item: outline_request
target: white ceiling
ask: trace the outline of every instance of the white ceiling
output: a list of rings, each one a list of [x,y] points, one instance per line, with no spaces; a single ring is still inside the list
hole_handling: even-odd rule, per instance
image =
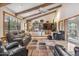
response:
[[[13,3],[11,4],[10,4],[6,6],[4,7],[6,7],[10,10],[16,13],[26,10],[32,8],[36,6],[38,6],[44,3]],[[38,8],[37,10],[34,10],[30,12],[19,14],[19,16],[26,17],[40,12]],[[46,7],[43,8],[45,9],[49,9],[59,5],[61,4],[56,3],[58,4],[53,4]],[[33,17],[29,17],[29,19],[31,18]],[[37,14],[36,16],[38,16]],[[40,15],[40,14],[39,13],[39,15]],[[35,17],[35,16],[34,15],[34,17]]]
[[[25,17],[35,14],[39,12],[38,10],[33,10],[33,11],[26,13],[20,14],[20,16]]]
[[[22,12],[20,11],[26,10],[31,8],[42,4],[43,3],[13,3],[6,6],[6,7],[13,11],[13,12],[17,13],[18,12]]]
[[[24,17],[35,14],[40,12],[38,8],[37,10],[33,10],[33,11],[21,14],[19,15],[23,17]],[[45,9],[49,9],[59,5],[60,4],[54,4],[50,5],[46,7],[43,8]]]
[[[37,17],[45,14],[48,13],[55,11],[57,9],[54,9],[54,10],[46,12],[47,13],[44,13],[31,17],[25,19],[31,19],[35,17]]]

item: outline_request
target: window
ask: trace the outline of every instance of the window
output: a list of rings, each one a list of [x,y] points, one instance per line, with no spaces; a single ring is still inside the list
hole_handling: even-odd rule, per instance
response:
[[[74,43],[79,44],[79,32],[78,34],[79,30],[79,17],[78,16],[67,20],[66,19],[67,24],[65,25],[67,25],[67,29],[68,41],[70,41]]]
[[[17,30],[20,30],[21,26],[21,22],[20,19],[18,19],[15,17],[6,13],[5,12],[4,19],[4,29],[5,35],[8,31],[9,32]]]

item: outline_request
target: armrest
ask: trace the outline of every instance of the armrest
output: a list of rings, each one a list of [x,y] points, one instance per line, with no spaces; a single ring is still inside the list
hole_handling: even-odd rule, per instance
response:
[[[6,45],[6,49],[8,50],[19,46],[18,42],[11,42],[13,43],[8,43],[10,44]]]
[[[0,56],[8,56],[8,53],[0,53]]]
[[[16,48],[15,51],[14,49],[10,55],[11,56],[27,56],[28,54],[28,50],[24,47],[20,47],[22,48]]]
[[[66,50],[63,46],[59,45],[56,45],[54,48],[54,53],[56,53],[60,55],[58,56],[71,56]],[[56,55],[57,54],[55,54],[55,55]]]

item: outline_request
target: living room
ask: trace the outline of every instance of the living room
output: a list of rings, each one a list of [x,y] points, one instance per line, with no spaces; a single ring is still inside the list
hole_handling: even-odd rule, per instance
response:
[[[1,32],[0,37],[0,43],[1,41],[0,45],[1,43],[0,47],[6,50],[6,53],[5,51],[1,52],[0,56],[67,56],[65,55],[70,56],[79,55],[78,53],[79,53],[76,49],[78,49],[79,45],[78,40],[79,42],[78,37],[79,37],[78,33],[79,31],[78,24],[79,20],[78,22],[79,17],[78,19],[79,13],[78,15],[79,10],[78,12],[79,7],[78,6],[79,4],[72,3],[74,4],[69,3],[63,4],[65,3],[0,3],[0,34]],[[78,52],[75,52],[76,51]]]

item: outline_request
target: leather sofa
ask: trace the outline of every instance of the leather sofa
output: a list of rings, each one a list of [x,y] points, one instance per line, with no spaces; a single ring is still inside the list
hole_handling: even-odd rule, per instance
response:
[[[48,34],[47,39],[52,40],[52,36],[50,34],[49,36]]]
[[[21,44],[20,46],[18,42],[12,42],[14,43],[9,43],[6,47],[6,48],[9,53],[8,55],[11,56],[27,56],[28,54],[28,50],[24,47],[21,46]]]
[[[53,33],[53,36],[55,40],[65,40],[65,35],[64,31],[60,31],[56,33]]]
[[[2,42],[0,40],[0,56],[4,56],[8,55],[4,50],[3,45],[2,47]]]
[[[28,56],[28,49],[27,51],[25,47],[21,47],[23,48],[19,48],[15,49],[11,52],[14,52],[9,54],[11,56]]]
[[[31,40],[32,39],[30,34],[28,34],[23,38],[23,42],[24,46],[27,46]]]
[[[66,50],[63,46],[59,45],[55,45],[54,48],[54,55],[57,56],[71,56]]]
[[[74,48],[75,56],[79,56],[79,47],[76,47]]]
[[[6,34],[7,43],[8,41],[10,43],[11,41],[12,43],[14,38],[11,33],[10,32]]]
[[[53,33],[53,37],[55,40],[59,40],[59,38],[58,33]]]
[[[19,43],[17,42],[12,42],[10,43],[9,43],[4,47],[8,50],[19,47]]]
[[[0,56],[8,56],[8,54],[7,50],[1,47],[0,48]]]
[[[58,31],[61,33],[60,38],[60,39],[65,40],[65,32],[63,31]]]
[[[11,43],[10,43],[4,47],[0,47],[0,56],[27,56],[28,54],[28,50],[26,48],[19,45],[18,42],[13,42]]]
[[[0,46],[2,46],[2,42],[0,40]]]
[[[19,38],[24,38],[19,35],[22,34],[18,32],[20,31],[11,31],[13,32],[9,32],[6,34],[7,40],[9,43],[15,41],[14,39]]]
[[[13,31],[15,32],[10,32],[6,34],[8,44],[9,43],[14,42],[18,42],[19,44],[23,46],[28,44],[29,43],[31,39],[31,35],[29,34],[25,34],[24,31],[20,32],[22,31],[18,32],[17,32]]]

